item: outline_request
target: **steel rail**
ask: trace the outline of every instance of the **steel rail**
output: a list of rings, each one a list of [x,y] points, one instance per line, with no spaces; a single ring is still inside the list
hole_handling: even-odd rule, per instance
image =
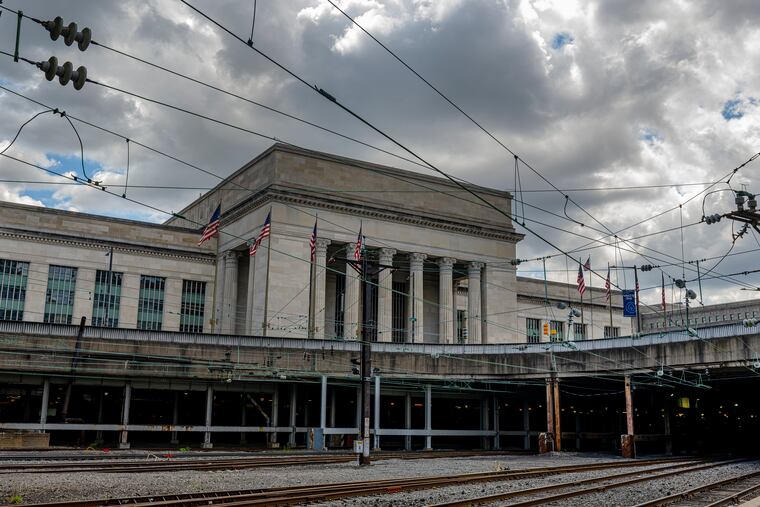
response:
[[[573,489],[569,491],[543,497],[530,499],[515,503],[510,503],[510,507],[524,507],[540,505],[565,499],[639,483],[716,467],[723,466],[741,461],[746,461],[746,459],[735,459],[713,463],[709,463],[685,469],[678,469],[651,476],[639,477],[609,484],[605,484],[579,489]],[[439,503],[428,507],[460,507],[486,504],[505,499],[529,495],[542,492],[576,487],[582,484],[588,484],[607,481],[611,479],[623,478],[627,476],[652,473],[669,468],[684,468],[674,466],[627,473],[563,483],[483,496],[450,502]]]
[[[760,471],[757,471],[717,481],[673,494],[662,497],[646,502],[638,504],[634,507],[657,507],[667,505],[692,496],[707,492],[738,482],[760,477]],[[760,482],[736,493],[731,491],[728,496],[708,504],[707,507],[730,505],[736,500],[759,489],[760,489]]]
[[[95,462],[91,460],[80,462],[73,461],[58,463],[25,463],[0,465],[0,475],[6,473],[64,473],[91,472],[118,473],[158,471],[239,469],[272,466],[286,466],[306,464],[345,463],[355,460],[355,454],[345,454],[328,456],[311,454],[292,456],[275,456],[243,457],[228,459],[215,459],[207,457],[181,457],[163,461]],[[489,451],[480,452],[466,451],[435,451],[429,452],[379,453],[375,455],[376,459],[401,459],[406,460],[482,456],[510,456],[511,452]]]
[[[357,496],[394,493],[404,491],[479,482],[512,480],[557,474],[666,464],[668,466],[652,469],[654,471],[679,467],[687,467],[701,461],[691,458],[679,458],[677,459],[664,459],[608,462],[585,465],[571,465],[530,468],[516,470],[411,478],[370,480],[321,485],[293,486],[276,488],[161,495],[156,495],[132,498],[89,500],[39,504],[30,504],[36,507],[93,507],[128,504],[137,507],[190,507],[214,504],[223,504],[227,507],[249,505],[286,505],[292,503]]]

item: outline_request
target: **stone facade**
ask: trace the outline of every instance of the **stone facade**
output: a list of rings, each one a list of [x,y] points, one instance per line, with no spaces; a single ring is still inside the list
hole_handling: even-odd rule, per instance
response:
[[[188,306],[182,303],[186,281],[204,284],[202,327],[193,331],[295,338],[360,339],[362,316],[370,323],[368,339],[384,342],[419,343],[508,343],[551,340],[555,335],[543,334],[544,324],[568,326],[566,311],[554,308],[559,300],[583,309],[584,336],[576,336],[569,327],[558,334],[564,339],[605,337],[610,318],[602,289],[589,289],[595,304],[578,301],[574,286],[551,282],[545,288],[542,281],[518,277],[509,260],[516,258],[516,243],[522,238],[505,218],[446,180],[434,177],[276,144],[162,225],[4,203],[0,205],[0,259],[30,262],[22,320],[43,322],[50,299],[50,266],[77,267],[73,306],[70,310],[72,324],[84,316],[92,321],[97,272],[109,269],[108,252],[113,248],[113,272],[122,274],[117,327],[137,328],[140,308],[156,307],[161,330],[178,331]],[[353,262],[359,231],[371,276],[366,294]],[[220,235],[198,247],[200,232],[219,203],[222,209]],[[508,212],[512,207],[510,193],[479,187],[470,187],[493,205]],[[252,257],[247,246],[259,235],[266,216],[271,213],[271,232]],[[613,295],[615,333],[628,334],[630,320],[619,317],[620,295]],[[158,307],[144,286],[146,277],[164,278]],[[309,240],[316,219],[318,235],[313,260]],[[535,336],[536,320],[542,332]]]

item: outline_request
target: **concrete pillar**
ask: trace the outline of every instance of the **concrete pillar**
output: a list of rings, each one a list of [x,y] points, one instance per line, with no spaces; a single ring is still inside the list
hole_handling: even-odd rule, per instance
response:
[[[167,277],[165,281],[164,308],[164,313],[162,326],[162,330],[178,332],[180,328],[182,290],[183,282],[181,278]]]
[[[272,400],[272,407],[271,411],[270,422],[271,426],[276,429],[270,434],[270,444],[277,443],[277,435],[276,428],[279,426],[279,384],[275,384],[273,387]]]
[[[490,426],[490,411],[487,397],[480,400],[480,424],[481,430],[489,430]],[[486,450],[488,450],[490,446],[490,439],[487,437],[481,437],[481,447]]]
[[[393,317],[392,313],[393,307],[392,303],[393,295],[392,281],[393,275],[392,270],[387,268],[381,268],[378,278],[378,301],[377,324],[377,340],[380,342],[392,342],[392,337]],[[393,257],[396,253],[396,250],[391,248],[381,248],[379,252],[379,264],[387,266],[392,265]]]
[[[96,270],[79,267],[77,271],[73,309],[73,315],[72,322],[77,323],[83,316],[87,318],[87,322],[91,323],[92,319],[93,299],[94,298]],[[107,264],[103,266],[107,268]]]
[[[176,427],[178,424],[178,412],[179,396],[179,392],[175,390],[174,395],[173,406],[172,425]],[[172,431],[170,443],[173,445],[179,445],[178,436],[178,431]]]
[[[409,327],[409,342],[414,343],[424,343],[424,279],[423,264],[428,255],[421,253],[409,253],[410,271],[410,279],[409,316],[410,320]]]
[[[44,426],[47,421],[48,410],[50,389],[50,381],[46,378],[43,382],[43,388],[41,404],[39,420],[41,426],[43,426],[40,431],[44,433]]]
[[[439,343],[449,344],[454,342],[455,322],[452,318],[454,314],[453,277],[453,265],[456,261],[456,259],[446,257],[438,260],[439,270]]]
[[[293,383],[291,387],[291,391],[289,421],[289,426],[291,427],[291,431],[289,435],[288,444],[291,448],[295,447],[296,443],[296,421],[297,411],[296,407],[297,399],[297,384]]]
[[[327,421],[327,377],[323,375],[321,378],[321,384],[320,407],[320,427],[323,431],[326,427]]]
[[[225,255],[222,254],[217,257],[215,285],[215,293],[214,324],[212,327],[214,333],[221,333],[222,326],[222,322],[224,318],[223,306],[224,298],[225,276]]]
[[[411,393],[407,392],[405,395],[405,413],[404,428],[407,430],[411,430],[411,416],[412,404]],[[412,450],[412,440],[411,435],[407,434],[404,439],[404,448],[407,452]]]
[[[336,424],[336,406],[337,396],[336,389],[334,388],[330,391],[329,402],[329,421],[328,423],[330,428],[335,428]],[[331,446],[335,447],[341,445],[339,442],[340,435],[331,435],[329,440]]]
[[[430,385],[427,385],[424,387],[425,391],[425,402],[424,406],[425,410],[425,429],[428,433],[425,437],[425,450],[432,450],[432,435],[429,433],[432,429],[432,394]]]
[[[223,301],[223,316],[221,328],[221,332],[225,334],[234,334],[236,329],[237,315],[237,294],[238,252],[232,250],[225,252],[225,277]]]
[[[119,447],[121,449],[129,449],[130,445],[128,441],[128,434],[126,427],[129,423],[129,417],[131,398],[131,384],[126,382],[124,390],[124,398],[122,414],[122,424],[125,428],[120,432]]]
[[[665,453],[671,455],[673,454],[672,445],[672,439],[670,419],[670,408],[667,402],[668,398],[665,398],[666,402],[664,411],[663,416],[663,424],[664,434],[666,435],[665,446]]]
[[[246,400],[247,393],[243,392],[241,395],[241,426],[244,427],[247,425],[247,398]],[[247,442],[246,436],[246,432],[242,431],[240,434],[240,444],[244,446]]]
[[[211,432],[209,431],[212,424],[213,400],[213,388],[210,384],[207,388],[206,410],[205,417],[205,421],[206,431],[204,434],[204,440],[202,444],[202,448],[209,449],[213,447],[211,440]]]
[[[523,446],[524,450],[530,450],[530,417],[529,404],[528,400],[524,400],[523,407],[523,423],[524,437]]]
[[[344,339],[359,340],[360,302],[361,289],[360,284],[360,275],[348,264],[346,264],[344,309]],[[346,252],[347,257],[351,258],[357,243],[347,243]]]
[[[381,414],[380,413],[381,407],[380,380],[380,376],[374,376],[374,429],[373,450],[380,450],[380,434],[379,436]]]
[[[23,320],[30,322],[43,322],[44,318],[46,295],[49,272],[49,265],[35,262],[31,262],[29,266],[28,273],[26,293],[24,304]],[[136,324],[131,327],[136,327]]]
[[[316,339],[324,339],[325,335],[326,319],[326,299],[327,249],[331,241],[324,238],[317,238],[315,246],[314,281],[313,282],[313,309],[314,315],[312,320],[313,324],[313,337]]]
[[[481,335],[482,327],[481,316],[482,312],[481,307],[481,270],[484,264],[480,262],[470,262],[468,266],[468,303],[467,328],[468,334],[466,343],[477,344],[481,343]]]
[[[493,443],[493,450],[500,450],[500,400],[498,396],[493,396],[492,401],[493,411],[492,409],[493,417],[493,428],[494,432]]]

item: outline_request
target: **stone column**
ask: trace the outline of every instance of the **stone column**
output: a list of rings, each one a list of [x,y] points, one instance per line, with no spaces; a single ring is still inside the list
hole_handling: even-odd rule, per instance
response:
[[[324,339],[325,335],[326,317],[326,276],[327,270],[326,266],[327,260],[327,248],[331,241],[324,238],[317,238],[315,246],[314,278],[313,283],[313,317],[312,321],[313,329],[313,337],[316,339]]]
[[[345,286],[344,309],[344,334],[344,339],[359,340],[360,298],[361,293],[360,280],[360,275],[348,264],[346,264]],[[357,243],[347,243],[346,252],[346,257],[352,257]]]
[[[424,285],[423,272],[423,264],[428,255],[420,253],[409,253],[410,267],[410,280],[409,315],[410,319],[409,328],[409,337],[408,341],[411,343],[424,343],[424,297],[423,289]]]
[[[320,427],[323,431],[326,427],[327,421],[327,377],[323,375],[321,378],[321,384],[320,407]]]
[[[297,411],[296,407],[297,397],[297,384],[293,383],[291,387],[291,393],[289,419],[289,424],[291,428],[291,431],[289,435],[288,444],[289,448],[294,448],[296,444],[296,423]]]
[[[279,384],[275,384],[273,387],[271,413],[270,424],[274,431],[270,435],[270,447],[274,447],[271,444],[277,443],[277,428],[279,425]]]
[[[492,401],[493,411],[492,409],[493,417],[493,428],[494,432],[493,443],[493,450],[500,450],[500,398],[497,396],[493,396]]]
[[[207,395],[206,406],[205,421],[206,431],[204,434],[204,440],[202,444],[202,448],[209,449],[213,447],[211,440],[211,432],[209,431],[212,424],[213,402],[213,388],[210,384],[207,388]]]
[[[225,267],[223,303],[223,316],[221,326],[221,332],[225,334],[233,334],[236,328],[237,292],[238,256],[238,252],[231,250],[225,253]]]
[[[254,330],[254,317],[255,277],[255,261],[256,257],[249,257],[247,284],[247,287],[245,329],[243,334],[251,335],[255,335],[258,330]]]
[[[225,279],[225,256],[222,254],[217,257],[216,273],[215,278],[215,305],[213,318],[215,322],[211,329],[215,333],[221,333],[221,326],[224,316],[223,308]]]
[[[393,321],[392,316],[392,298],[393,292],[392,285],[392,270],[387,268],[381,270],[378,276],[378,301],[377,324],[377,340],[380,342],[391,342]],[[388,266],[392,265],[393,257],[396,253],[396,249],[386,248],[381,248],[379,252],[379,264]]]
[[[439,343],[449,344],[454,342],[454,337],[455,321],[451,318],[455,314],[453,310],[454,304],[452,286],[453,288],[453,265],[456,260],[452,258],[445,257],[438,260],[439,270]]]
[[[481,270],[484,264],[480,262],[470,262],[468,268],[468,292],[467,343],[473,344],[477,344],[481,343]]]
[[[411,415],[412,405],[411,393],[407,392],[405,395],[405,415],[404,428],[407,430],[411,430],[411,421],[412,419]],[[404,449],[407,451],[411,451],[412,447],[412,442],[411,435],[407,433],[404,438]]]

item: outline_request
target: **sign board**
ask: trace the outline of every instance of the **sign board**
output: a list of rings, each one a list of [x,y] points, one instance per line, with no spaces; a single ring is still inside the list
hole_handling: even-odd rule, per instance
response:
[[[363,453],[363,447],[364,449],[363,440],[354,440],[353,444],[354,446],[354,453],[360,454]]]
[[[637,315],[636,298],[634,290],[622,290],[623,304],[623,317],[636,317]]]

